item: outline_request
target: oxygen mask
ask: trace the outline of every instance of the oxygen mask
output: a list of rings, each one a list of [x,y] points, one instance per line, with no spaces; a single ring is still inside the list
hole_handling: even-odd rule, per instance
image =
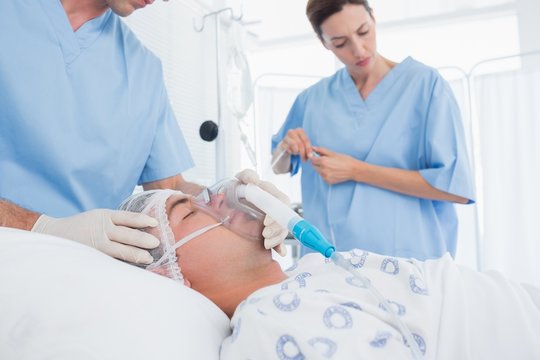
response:
[[[222,180],[211,186],[206,188],[197,196],[193,202],[193,206],[213,217],[216,221],[221,222],[224,226],[242,237],[258,241],[263,241],[262,233],[264,226],[264,219],[266,214],[254,205],[239,195],[238,189],[244,185],[237,179],[232,178]]]

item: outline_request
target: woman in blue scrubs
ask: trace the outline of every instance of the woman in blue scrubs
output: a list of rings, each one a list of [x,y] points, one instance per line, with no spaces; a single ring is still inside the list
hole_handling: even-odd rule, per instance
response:
[[[335,54],[345,67],[302,92],[295,101],[284,124],[272,140],[274,172],[295,174],[302,168],[302,199],[305,218],[317,226],[341,250],[360,248],[382,254],[423,259],[438,257],[448,252],[455,257],[458,227],[454,203],[466,204],[474,202],[473,184],[459,108],[448,84],[437,71],[409,57],[399,64],[382,57],[376,50],[376,22],[368,2],[361,0],[308,0],[306,14],[323,45]]]

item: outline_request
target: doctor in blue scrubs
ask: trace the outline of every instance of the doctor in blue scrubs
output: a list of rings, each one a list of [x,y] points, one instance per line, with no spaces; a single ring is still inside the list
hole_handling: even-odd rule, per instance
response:
[[[371,7],[365,0],[308,0],[306,14],[323,46],[333,52],[345,67],[302,92],[296,99],[283,126],[272,140],[274,172],[295,174],[302,168],[302,197],[304,216],[315,225],[342,250],[361,248],[381,254],[422,259],[436,258],[448,252],[455,257],[458,225],[454,204],[474,203],[474,189],[459,108],[448,84],[437,71],[409,57],[399,64],[382,57],[376,50],[376,24]]]
[[[155,1],[153,0],[1,0],[0,8],[0,225],[59,236],[92,246],[114,257],[137,263],[149,263],[153,260],[147,250],[159,245],[158,239],[137,229],[158,225],[154,218],[141,214],[113,210],[140,184],[144,189],[171,188],[194,194],[200,193],[201,186],[183,180],[181,173],[193,166],[193,161],[170,105],[164,84],[161,64],[158,58],[145,48],[120,18]],[[265,228],[266,245],[278,248],[286,233],[275,222]],[[240,180],[259,182],[252,175]]]

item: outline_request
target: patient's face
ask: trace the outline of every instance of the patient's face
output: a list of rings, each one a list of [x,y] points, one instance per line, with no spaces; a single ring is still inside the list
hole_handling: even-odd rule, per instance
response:
[[[194,199],[183,195],[173,195],[167,200],[166,209],[171,229],[177,241],[200,229],[219,222],[217,220],[194,204]],[[211,238],[215,237],[218,233],[222,239],[227,239],[242,238],[238,235],[224,227],[219,227],[211,230],[212,234]],[[245,218],[241,213],[236,213],[231,222],[235,224],[242,224],[242,226],[249,226],[251,221]],[[204,233],[198,237],[205,238],[210,238]]]
[[[231,261],[235,261],[236,254],[260,250],[265,250],[262,241],[256,241],[244,238],[223,226],[218,226],[196,237],[177,249],[177,254],[179,265],[184,276],[195,286],[198,278],[206,272],[220,269],[225,266],[229,266]],[[200,229],[217,222],[213,217],[194,206],[192,198],[188,198],[184,195],[173,195],[167,200],[166,207],[171,229],[177,241]]]
[[[167,199],[166,208],[171,229],[175,237],[175,240],[179,240],[192,233],[206,226],[217,222],[210,216],[199,210],[194,206],[192,201],[193,199],[184,195],[173,195]]]

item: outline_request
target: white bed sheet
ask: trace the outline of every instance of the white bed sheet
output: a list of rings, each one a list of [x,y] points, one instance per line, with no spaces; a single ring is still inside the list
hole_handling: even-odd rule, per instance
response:
[[[114,359],[208,359],[218,359],[221,342],[230,332],[229,319],[218,307],[201,295],[170,280],[111,258],[91,248],[68,240],[0,227],[0,359],[53,359],[57,360]]]

